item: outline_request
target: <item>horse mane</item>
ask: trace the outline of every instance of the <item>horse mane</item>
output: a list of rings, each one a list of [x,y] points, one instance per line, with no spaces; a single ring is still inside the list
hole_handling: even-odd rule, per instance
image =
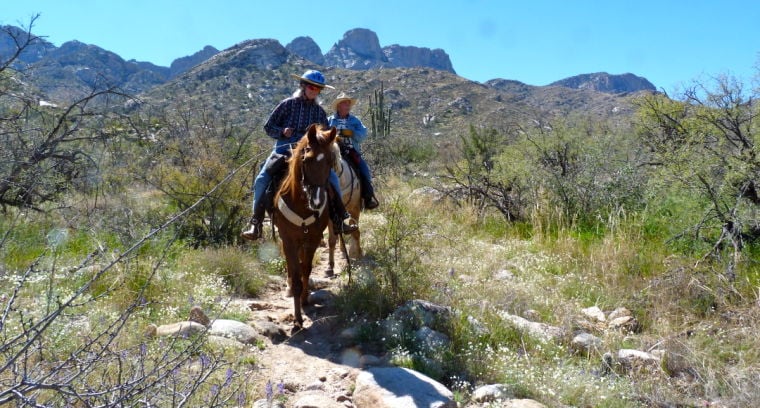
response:
[[[333,161],[333,169],[336,173],[341,171],[341,161],[342,157],[340,149],[340,147],[337,143],[333,143],[331,146]]]
[[[296,145],[296,146],[292,148],[291,156],[288,160],[288,169],[287,174],[281,183],[280,188],[280,195],[284,195],[295,190],[298,186],[297,182],[301,179],[301,174],[302,168],[298,164],[299,159],[303,153],[303,150],[308,143],[308,139],[306,137],[302,137]]]

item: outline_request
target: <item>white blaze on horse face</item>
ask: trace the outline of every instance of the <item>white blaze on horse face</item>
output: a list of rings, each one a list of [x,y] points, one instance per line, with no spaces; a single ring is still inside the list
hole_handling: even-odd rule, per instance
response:
[[[319,153],[319,154],[316,159],[318,162],[324,159],[325,155],[324,153]]]
[[[321,191],[321,187],[317,187],[316,193],[316,197],[314,200],[314,205],[317,207],[321,206],[321,200],[322,196]]]

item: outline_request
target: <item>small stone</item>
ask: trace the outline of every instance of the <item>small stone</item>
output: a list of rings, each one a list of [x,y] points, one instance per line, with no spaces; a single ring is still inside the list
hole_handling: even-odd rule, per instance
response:
[[[577,334],[572,340],[571,345],[574,350],[587,354],[591,352],[596,351],[600,349],[602,345],[602,340],[594,335],[585,332]]]
[[[210,320],[199,306],[193,306],[190,311],[188,320],[194,322],[198,323],[208,328],[210,324]]]
[[[592,307],[582,309],[581,311],[585,316],[590,318],[599,322],[603,322],[607,320],[606,319],[605,316],[603,312],[600,308],[596,306],[592,306]]]
[[[146,328],[144,334],[147,337],[156,337],[157,333],[157,326],[154,324],[149,324]]]
[[[308,301],[312,304],[328,304],[331,300],[335,298],[334,294],[328,290],[321,289],[316,291],[312,292],[308,295]]]
[[[617,308],[609,314],[608,318],[609,320],[613,320],[622,317],[632,317],[633,315],[631,311],[624,307],[620,307],[618,308]]]
[[[619,328],[627,330],[633,332],[638,329],[638,323],[633,316],[622,316],[614,319],[609,322],[609,328]]]
[[[495,401],[513,397],[513,393],[507,385],[501,384],[492,384],[488,385],[482,386],[474,390],[472,395],[472,399],[477,402],[493,402]]]
[[[254,301],[249,304],[249,308],[254,311],[266,310],[270,310],[272,309],[272,305],[268,303]]]

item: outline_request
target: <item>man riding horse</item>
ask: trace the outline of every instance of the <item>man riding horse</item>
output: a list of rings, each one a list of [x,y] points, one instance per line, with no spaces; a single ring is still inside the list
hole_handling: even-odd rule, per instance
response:
[[[275,107],[264,126],[266,134],[276,140],[274,149],[255,179],[253,189],[253,212],[249,228],[241,233],[242,237],[249,240],[256,240],[262,237],[262,225],[266,208],[265,197],[268,189],[272,192],[277,189],[269,186],[277,172],[285,167],[285,162],[291,154],[291,149],[302,137],[310,125],[317,123],[328,127],[327,116],[323,108],[318,104],[318,96],[323,88],[335,89],[331,86],[326,84],[324,76],[321,72],[314,70],[308,70],[302,76],[291,75],[299,81],[299,87],[292,96],[283,100]],[[358,227],[355,222],[350,222],[350,216],[342,203],[340,186],[336,173],[332,170],[329,181],[333,191],[330,192],[330,216],[338,233],[350,233],[356,231]]]
[[[378,208],[379,204],[375,196],[372,181],[371,173],[368,165],[361,155],[361,144],[367,135],[367,129],[359,118],[349,112],[357,101],[344,93],[340,93],[332,104],[334,113],[328,117],[328,125],[337,127],[340,137],[338,142],[341,149],[341,154],[358,172],[361,184],[361,194],[364,204],[365,209],[373,209]]]

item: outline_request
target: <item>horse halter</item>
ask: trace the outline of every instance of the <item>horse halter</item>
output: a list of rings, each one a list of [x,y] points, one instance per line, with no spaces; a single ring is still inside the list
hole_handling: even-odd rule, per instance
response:
[[[306,176],[307,172],[305,168],[306,155],[310,147],[308,146],[300,153],[301,167],[301,187],[303,192],[307,199],[307,206],[309,210],[317,212],[323,209],[327,200],[327,185],[329,182],[329,166],[327,176],[321,184],[314,183],[313,180],[308,180]],[[315,160],[318,162],[325,159],[325,153],[320,152]]]

